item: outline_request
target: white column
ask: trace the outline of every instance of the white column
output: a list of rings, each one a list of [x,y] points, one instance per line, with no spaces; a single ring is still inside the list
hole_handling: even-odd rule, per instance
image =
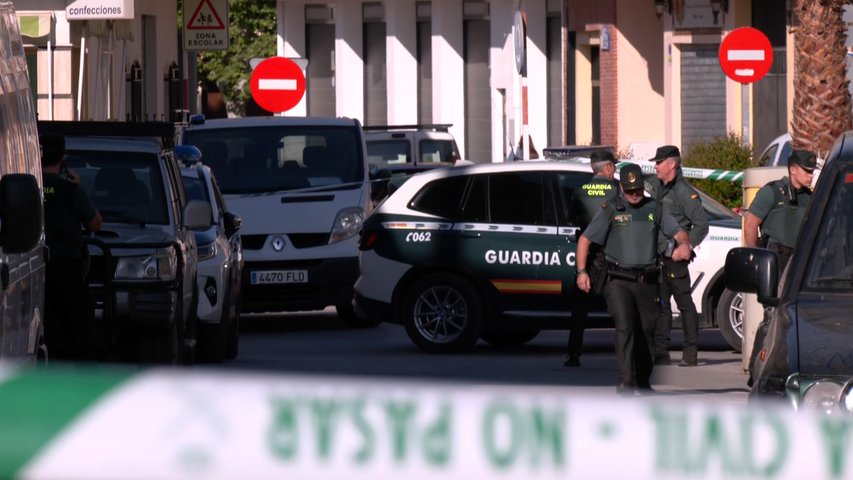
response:
[[[463,155],[466,149],[464,117],[464,60],[462,54],[464,46],[463,39],[463,21],[462,2],[458,0],[434,0],[431,7],[432,17],[432,49],[433,119],[434,123],[452,123],[451,130]]]
[[[335,43],[335,70],[336,112],[338,116],[343,116],[359,119],[363,124],[364,118],[364,87],[363,77],[364,73],[363,54],[363,33],[362,2],[340,2],[335,5],[336,38]]]
[[[417,30],[415,4],[415,0],[398,0],[385,3],[386,39],[387,116],[388,125],[417,124],[417,80]]]
[[[548,89],[547,78],[547,37],[546,0],[525,0],[524,4],[527,15],[527,40],[526,44],[527,56],[528,110],[528,132],[535,148],[541,157],[544,148],[547,143],[547,93]]]
[[[277,0],[277,32],[276,55],[291,58],[303,58],[307,56],[305,37],[305,3],[301,1],[283,0]],[[307,116],[307,93],[296,106],[283,114],[287,116]],[[307,71],[302,73],[307,76]]]

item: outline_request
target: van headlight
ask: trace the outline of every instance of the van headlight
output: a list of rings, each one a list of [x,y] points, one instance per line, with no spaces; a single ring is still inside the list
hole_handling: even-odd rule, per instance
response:
[[[116,268],[115,275],[115,280],[173,280],[176,278],[177,262],[174,247],[170,247],[152,255],[144,256],[137,256],[119,257]]]
[[[329,241],[329,244],[336,243],[354,236],[358,234],[362,226],[364,218],[364,210],[359,207],[352,207],[340,210],[334,221]]]
[[[198,246],[197,255],[198,260],[200,261],[212,258],[217,254],[216,242],[211,242],[210,244]]]
[[[828,380],[819,380],[807,386],[804,392],[800,403],[799,410],[829,414],[838,412],[839,408],[839,397],[842,392],[842,387],[839,383]]]

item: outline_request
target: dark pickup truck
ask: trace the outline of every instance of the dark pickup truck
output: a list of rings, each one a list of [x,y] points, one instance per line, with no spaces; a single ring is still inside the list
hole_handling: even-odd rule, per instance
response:
[[[726,282],[729,289],[747,293],[756,293],[759,302],[774,309],[767,314],[754,346],[755,355],[751,367],[753,385],[750,398],[774,398],[787,400],[797,409],[849,413],[853,412],[853,315],[853,178],[853,131],[844,134],[838,139],[825,163],[801,228],[793,255],[781,279],[777,278],[777,258],[774,252],[757,248],[734,248],[728,254],[725,269]]]

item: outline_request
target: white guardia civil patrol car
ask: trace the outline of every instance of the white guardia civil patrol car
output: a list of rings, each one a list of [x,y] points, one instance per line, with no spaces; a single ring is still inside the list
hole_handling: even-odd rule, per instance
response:
[[[579,293],[575,286],[575,254],[578,226],[569,222],[573,192],[593,177],[588,166],[533,161],[502,164],[486,164],[439,169],[414,175],[365,220],[360,240],[360,275],[355,285],[355,306],[361,316],[404,325],[411,340],[421,349],[431,352],[457,352],[469,349],[481,338],[494,345],[519,345],[531,340],[542,329],[567,329],[571,320],[571,302]],[[739,307],[736,296],[724,290],[722,271],[727,250],[740,244],[740,218],[704,194],[703,202],[711,220],[710,234],[696,250],[697,258],[691,265],[695,302],[702,315],[703,326],[717,325],[716,310],[725,312],[720,318],[734,317],[737,321],[721,329],[735,348],[726,328],[736,329],[739,316],[727,314]],[[598,296],[589,327],[610,326],[603,300]]]

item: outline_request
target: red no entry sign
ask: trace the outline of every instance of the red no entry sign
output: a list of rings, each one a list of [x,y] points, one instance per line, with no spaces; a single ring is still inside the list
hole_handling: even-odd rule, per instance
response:
[[[724,73],[733,80],[745,84],[756,82],[767,74],[773,62],[773,51],[769,39],[759,30],[749,27],[743,27],[731,31],[722,41],[719,51],[719,62]]]
[[[304,95],[306,87],[306,81],[301,69],[296,63],[289,59],[281,57],[272,57],[264,60],[253,70],[250,80],[250,85],[252,97],[259,106],[268,111],[277,113],[286,111],[297,105]]]

